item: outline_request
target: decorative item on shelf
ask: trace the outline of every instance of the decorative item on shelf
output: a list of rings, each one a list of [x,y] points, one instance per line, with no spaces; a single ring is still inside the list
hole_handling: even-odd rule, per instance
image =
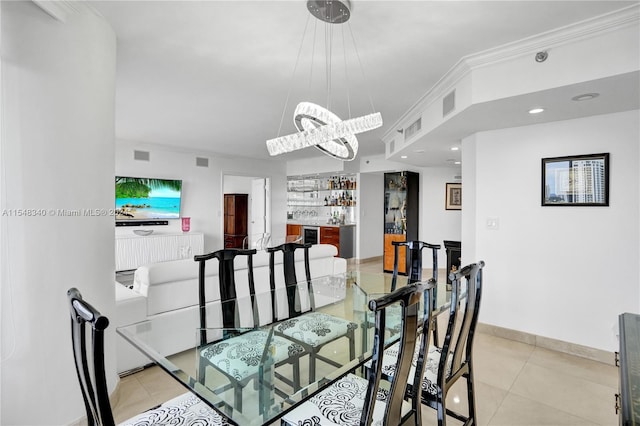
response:
[[[400,180],[400,189],[402,190],[406,190],[407,184],[407,177],[403,175]]]
[[[133,233],[140,236],[146,236],[150,235],[155,231],[151,229],[135,229],[137,230],[133,230]]]
[[[325,51],[327,54],[325,59],[326,87],[326,108],[311,102],[300,102],[294,110],[294,125],[299,132],[280,137],[283,121],[291,93],[291,88],[286,99],[278,132],[278,137],[265,141],[270,155],[277,155],[313,146],[329,156],[340,160],[349,161],[354,159],[358,150],[358,141],[355,135],[364,132],[375,129],[382,126],[382,118],[380,113],[376,112],[356,118],[351,118],[351,103],[349,99],[348,80],[346,93],[349,119],[341,120],[336,114],[331,111],[332,87],[332,68],[333,36],[335,24],[343,24],[349,20],[351,12],[351,5],[349,0],[307,0],[307,7],[310,13],[319,20],[325,23],[324,28]],[[307,20],[292,77],[293,81],[303,48],[309,21]],[[347,23],[362,75],[364,75],[354,37],[349,24]],[[339,26],[342,30],[342,47],[346,47],[344,26]],[[310,50],[315,51],[316,27],[313,31],[313,45]],[[345,49],[343,53],[345,70],[347,69],[347,54]],[[369,95],[372,111],[376,110]],[[310,79],[313,73],[311,68]]]
[[[190,217],[182,217],[181,224],[183,233],[184,232],[189,232],[190,230]]]

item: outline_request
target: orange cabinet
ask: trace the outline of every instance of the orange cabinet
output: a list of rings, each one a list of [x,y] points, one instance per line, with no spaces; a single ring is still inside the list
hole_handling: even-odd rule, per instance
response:
[[[338,252],[338,256],[340,256],[340,227],[329,227],[321,226],[320,229],[320,235],[319,242],[322,244],[329,244],[333,245],[337,248]]]
[[[287,241],[289,241],[289,237],[292,236],[302,236],[302,225],[292,224],[287,224],[286,233],[287,237]]]
[[[393,271],[395,252],[395,248],[392,243],[394,241],[406,241],[406,237],[402,234],[384,234],[384,256],[383,263],[384,271],[391,272]],[[399,250],[398,272],[402,274],[406,274],[406,247],[400,245]]]

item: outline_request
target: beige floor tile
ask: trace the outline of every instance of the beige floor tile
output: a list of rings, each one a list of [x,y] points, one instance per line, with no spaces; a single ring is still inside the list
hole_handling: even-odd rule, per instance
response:
[[[524,367],[533,350],[533,346],[500,338],[493,336],[481,334],[477,334],[474,344],[474,367],[476,380],[496,387],[505,390],[509,390]]]
[[[592,426],[597,426],[597,423],[593,423],[585,419],[554,408],[536,401],[513,394],[509,394],[505,399],[502,405],[497,412],[489,422],[489,426]]]
[[[528,362],[540,366],[559,371],[590,381],[604,385],[613,388],[617,388],[619,380],[619,371],[617,367],[559,352],[537,347],[533,352]]]
[[[488,425],[489,421],[494,415],[504,400],[508,393],[506,390],[475,380],[476,409],[477,421],[480,426]],[[463,415],[468,415],[468,406],[466,380],[460,379],[449,391],[447,397],[447,408],[455,411]]]
[[[617,418],[614,411],[614,399],[615,389],[596,383],[556,370],[532,364],[527,364],[519,376],[511,389],[511,393],[551,406],[555,408],[586,419],[594,423],[602,425],[617,425]]]

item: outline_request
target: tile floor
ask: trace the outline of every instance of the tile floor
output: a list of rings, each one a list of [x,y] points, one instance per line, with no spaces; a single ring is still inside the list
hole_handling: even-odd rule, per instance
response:
[[[476,384],[476,400],[479,425],[498,426],[533,426],[590,425],[613,426],[619,424],[614,409],[614,395],[617,391],[618,379],[616,367],[550,350],[485,334],[478,332],[474,349],[474,362]],[[113,407],[117,423],[184,392],[184,388],[157,367],[152,367],[120,379],[120,397]],[[465,386],[460,382],[449,392],[448,403],[450,407],[466,413]],[[423,411],[423,425],[437,425],[435,410],[425,407]],[[378,262],[353,266],[361,271],[370,272],[380,272],[382,268]],[[462,424],[450,418],[447,424],[456,425]],[[425,271],[424,276],[430,276],[430,271]]]

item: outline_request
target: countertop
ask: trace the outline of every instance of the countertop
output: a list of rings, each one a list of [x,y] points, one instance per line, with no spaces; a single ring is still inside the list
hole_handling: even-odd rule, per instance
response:
[[[310,226],[335,227],[343,227],[356,226],[356,224],[354,223],[336,224],[331,224],[323,223],[320,221],[303,221],[289,220],[288,219],[287,224],[295,225]]]

